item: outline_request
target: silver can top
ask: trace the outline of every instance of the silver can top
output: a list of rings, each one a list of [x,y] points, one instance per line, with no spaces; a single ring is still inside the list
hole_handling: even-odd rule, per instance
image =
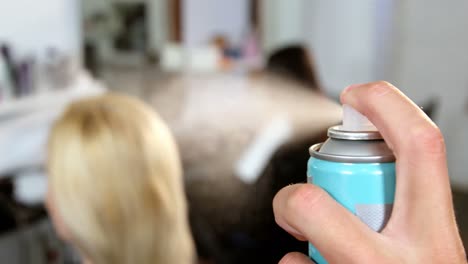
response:
[[[309,149],[310,155],[319,159],[337,162],[352,163],[378,163],[393,162],[395,161],[395,157],[391,149],[387,145],[378,131],[348,131],[340,129],[341,126],[330,127],[328,131],[329,139],[323,143],[314,145]]]
[[[328,129],[328,133],[327,133],[330,138],[342,139],[351,140],[382,140],[383,138],[380,133],[380,132],[376,130],[368,131],[352,131],[344,130],[342,126],[333,126]]]

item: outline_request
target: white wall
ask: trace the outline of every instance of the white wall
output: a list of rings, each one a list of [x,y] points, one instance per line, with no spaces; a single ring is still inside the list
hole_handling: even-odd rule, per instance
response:
[[[468,26],[468,18],[465,11],[468,6],[468,2],[461,0],[456,0],[448,2],[443,2],[435,0],[415,0],[401,2],[398,6],[399,17],[395,21],[398,27],[394,42],[397,50],[391,78],[401,86],[409,95],[417,100],[423,100],[436,95],[443,95],[450,91],[460,92],[465,89],[468,82],[467,68],[468,64],[468,36],[465,31]]]
[[[329,94],[336,96],[340,93],[343,88],[350,84],[366,82],[375,79],[376,72],[374,68],[376,48],[375,41],[377,33],[375,29],[375,16],[376,4],[374,0],[347,1],[333,0],[322,1],[320,0],[311,0],[306,2],[304,9],[303,31],[316,62],[322,83]]]
[[[16,50],[20,55],[31,54],[41,54],[48,47],[57,47],[66,52],[79,56],[81,39],[80,32],[80,13],[79,0],[17,0],[13,1],[2,1],[0,5],[0,41],[6,41],[14,45]]]
[[[249,0],[184,0],[182,5],[183,27],[183,42],[188,46],[198,46],[206,44],[217,34],[221,34],[226,36],[235,44],[239,42],[248,29],[249,15]]]
[[[304,14],[303,10],[308,0],[290,0],[286,1],[282,0],[262,0],[261,5],[262,43],[265,53],[268,54],[278,48],[293,43],[301,43],[305,41],[303,27],[303,16],[308,14]]]

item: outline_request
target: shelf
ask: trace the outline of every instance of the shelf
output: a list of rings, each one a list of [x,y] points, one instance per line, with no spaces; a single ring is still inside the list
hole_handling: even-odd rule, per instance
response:
[[[66,88],[58,89],[54,90],[50,89],[46,91],[37,94],[33,94],[28,96],[3,102],[0,103],[0,122],[7,121],[13,118],[38,111],[47,109],[48,106],[59,104],[62,102],[71,100],[69,99],[95,93],[99,94],[105,89],[98,83],[85,74],[81,74],[72,85]]]

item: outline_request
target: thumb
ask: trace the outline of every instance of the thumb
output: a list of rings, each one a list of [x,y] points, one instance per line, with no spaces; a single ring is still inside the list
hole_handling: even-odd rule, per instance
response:
[[[283,188],[274,198],[273,205],[276,222],[284,229],[297,237],[304,237],[314,245],[325,258],[330,262],[339,260],[343,263],[353,263],[371,252],[375,252],[376,243],[378,234],[369,228],[350,212],[330,197],[323,189],[311,184],[301,184],[297,185],[293,185]]]

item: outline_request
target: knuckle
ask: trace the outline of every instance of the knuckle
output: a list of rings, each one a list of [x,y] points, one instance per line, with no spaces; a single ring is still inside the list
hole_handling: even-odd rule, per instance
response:
[[[396,88],[390,83],[386,81],[379,81],[372,83],[369,87],[369,95],[372,97],[379,97],[388,93],[392,91],[392,90]]]
[[[410,142],[413,142],[413,146],[417,149],[426,153],[439,154],[445,154],[445,143],[444,138],[439,128],[434,125],[425,125],[420,127],[416,127],[410,130],[409,134],[409,138]]]
[[[306,210],[317,209],[321,204],[326,195],[325,191],[318,187],[311,184],[307,184],[302,186],[301,186],[294,190],[288,199],[286,205],[287,210],[292,213],[299,211]]]

